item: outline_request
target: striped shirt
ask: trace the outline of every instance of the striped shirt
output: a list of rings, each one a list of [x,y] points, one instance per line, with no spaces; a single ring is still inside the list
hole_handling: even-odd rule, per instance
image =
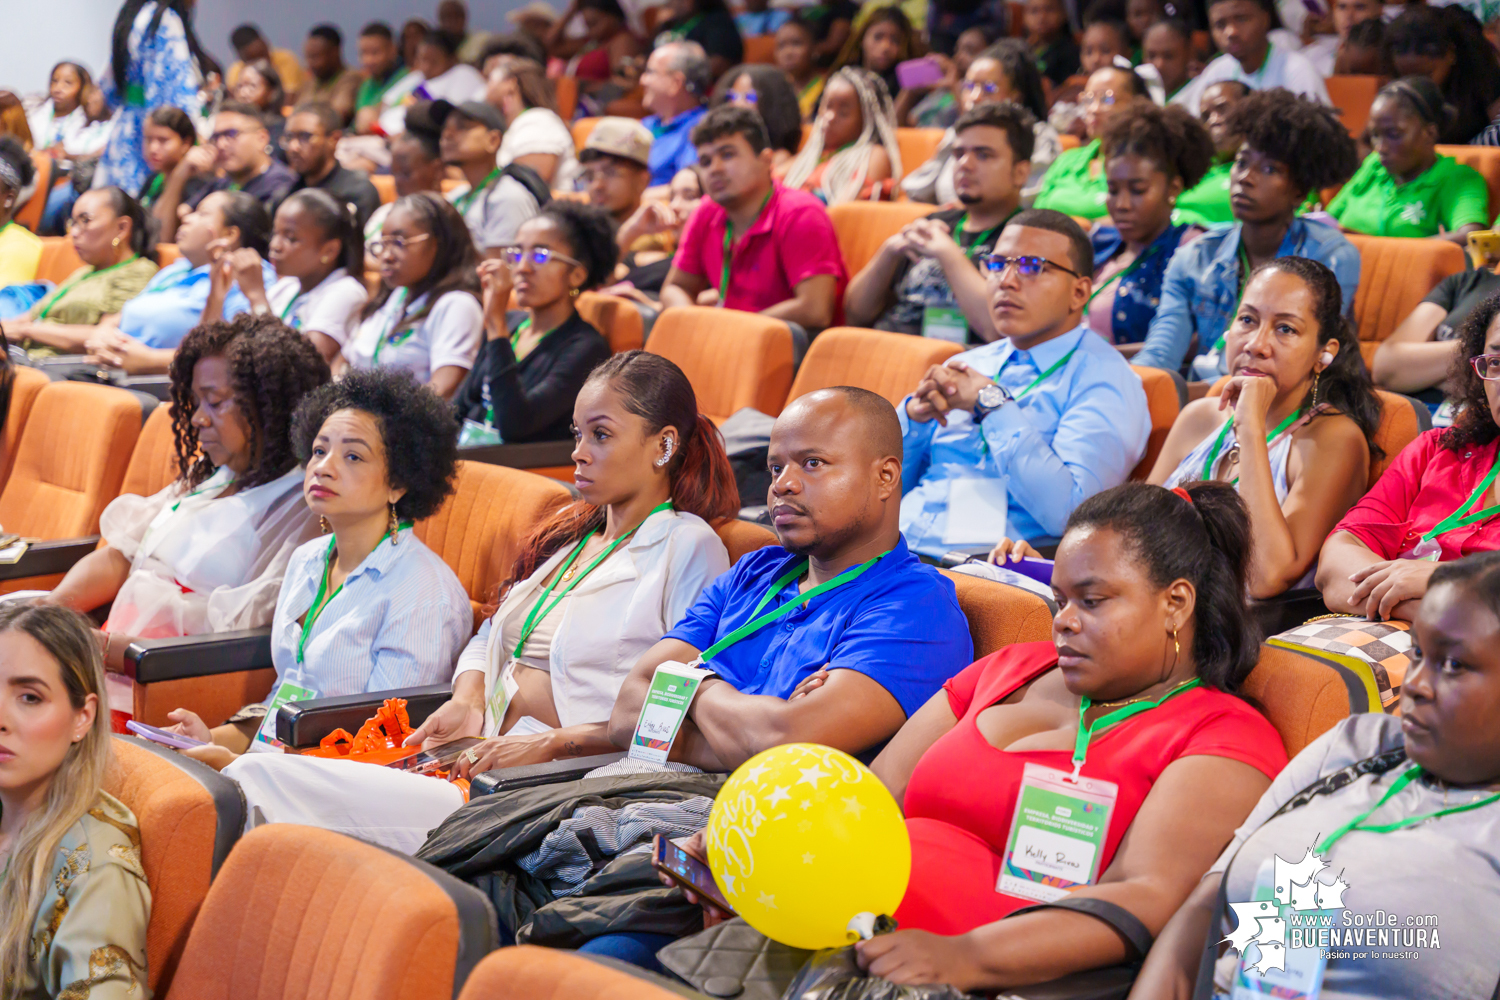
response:
[[[304,653],[299,682],[297,655],[303,629],[299,621],[314,604],[324,575],[331,537],[323,535],[298,547],[291,557],[278,599],[271,637],[273,661],[279,678],[313,690],[322,698],[446,682],[451,678],[455,662],[473,632],[473,616],[468,596],[451,568],[408,529],[400,531],[397,542],[385,539],[346,579],[315,620]]]

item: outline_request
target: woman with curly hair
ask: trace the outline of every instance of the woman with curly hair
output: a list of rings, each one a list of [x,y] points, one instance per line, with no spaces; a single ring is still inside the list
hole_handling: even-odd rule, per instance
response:
[[[1322,547],[1316,581],[1329,610],[1381,620],[1412,620],[1437,564],[1500,548],[1500,493],[1495,476],[1500,467],[1500,294],[1489,297],[1468,316],[1459,335],[1460,348],[1448,380],[1459,409],[1453,427],[1429,430],[1403,449],[1375,485],[1342,519]]]
[[[539,215],[520,226],[516,245],[504,248],[500,258],[481,263],[486,340],[453,402],[465,425],[465,444],[567,439],[575,398],[591,371],[610,356],[609,342],[576,311],[579,292],[597,287],[612,276],[619,253],[611,222],[604,209],[573,202],[550,202]],[[506,311],[512,292],[520,310]]]
[[[396,200],[387,216],[380,236],[368,243],[368,252],[379,261],[383,286],[361,311],[359,328],[342,350],[347,364],[356,368],[391,366],[405,369],[440,395],[450,399],[474,363],[483,338],[484,320],[479,298],[478,255],[466,224],[457,210],[436,193],[420,192]]]
[[[677,365],[656,355],[634,351],[615,355],[593,372],[574,405],[576,484],[581,499],[556,511],[531,530],[500,589],[493,613],[459,658],[451,700],[438,708],[406,742],[431,748],[465,737],[486,737],[454,770],[464,779],[491,769],[610,751],[608,721],[621,685],[638,658],[677,622],[709,583],[729,568],[728,556],[712,525],[735,514],[739,496],[716,428],[698,409],[691,385]],[[421,846],[428,832],[463,804],[464,794],[450,782],[395,771],[294,755],[248,754],[225,770],[267,820],[337,829],[409,853]]]
[[[1190,361],[1194,378],[1211,380],[1228,372],[1222,338],[1232,321],[1249,276],[1255,268],[1279,257],[1308,257],[1325,265],[1337,276],[1346,315],[1351,314],[1360,276],[1360,254],[1334,225],[1297,214],[1309,194],[1349,179],[1359,163],[1353,140],[1332,109],[1281,88],[1250,93],[1232,106],[1224,127],[1242,140],[1230,171],[1230,204],[1236,224],[1207,232],[1174,255],[1164,276],[1159,304],[1134,364],[1176,371]]]
[[[61,605],[86,613],[112,603],[104,629],[106,666],[120,671],[125,649],[135,637],[185,636],[262,627],[271,622],[282,578],[293,550],[316,534],[318,524],[299,496],[302,474],[291,441],[292,412],[303,396],[329,380],[328,367],[308,340],[271,317],[243,315],[230,322],[208,323],[191,331],[178,349],[171,366],[171,401],[179,479],[153,496],[121,495],[104,508],[99,524],[105,545],[76,563],[54,590],[38,598],[38,603]]]
[[[294,551],[282,584],[272,627],[271,649],[278,682],[263,705],[251,706],[211,732],[197,715],[181,708],[170,713],[178,732],[216,745],[194,754],[221,768],[240,753],[275,750],[275,710],[287,701],[339,696],[448,682],[457,656],[473,630],[470,599],[452,569],[412,531],[413,524],[435,514],[453,491],[457,468],[456,422],[448,405],[402,370],[356,370],[307,394],[293,417],[292,440],[303,469],[302,496],[328,536],[315,538]]]
[[[902,168],[892,100],[875,74],[857,67],[845,67],[832,74],[825,85],[821,108],[803,150],[785,167],[781,179],[787,187],[812,193],[828,206],[854,200],[878,200],[890,198],[892,178],[899,179]]]

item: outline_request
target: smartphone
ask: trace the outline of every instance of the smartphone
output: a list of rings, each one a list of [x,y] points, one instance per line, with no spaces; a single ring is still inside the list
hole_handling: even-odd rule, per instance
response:
[[[176,733],[138,722],[132,719],[126,722],[127,729],[132,733],[146,739],[176,749],[186,749],[208,745],[202,741]]]
[[[465,750],[483,742],[482,738],[470,737],[460,739],[429,750],[419,752],[392,762],[385,766],[395,769],[417,774],[432,774],[439,771],[449,770]]]
[[[1472,232],[1468,235],[1468,250],[1473,265],[1476,269],[1492,266],[1500,257],[1500,232],[1491,230]]]
[[[944,74],[941,66],[933,59],[922,57],[898,63],[896,67],[896,74],[899,85],[903,89],[925,88],[934,86],[942,81]]]
[[[670,879],[706,900],[725,913],[733,915],[735,911],[724,898],[708,866],[663,835],[658,833],[653,840],[653,865]]]

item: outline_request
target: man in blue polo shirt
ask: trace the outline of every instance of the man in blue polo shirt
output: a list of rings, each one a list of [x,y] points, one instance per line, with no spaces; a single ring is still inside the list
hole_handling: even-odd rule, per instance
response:
[[[678,41],[662,44],[651,53],[641,77],[644,92],[643,103],[651,113],[642,123],[652,131],[654,138],[649,159],[652,187],[669,185],[673,176],[681,169],[697,163],[697,151],[690,139],[691,130],[705,114],[707,96],[713,82],[708,59],[702,47],[695,42]]]
[[[709,655],[701,665],[714,674],[703,681],[672,746],[671,758],[711,771],[730,771],[758,752],[785,743],[813,741],[859,755],[882,744],[951,677],[972,660],[972,641],[952,583],[910,553],[898,527],[901,486],[901,430],[889,402],[861,388],[837,387],[802,396],[782,412],[771,431],[769,508],[781,543],[746,556],[705,591],[677,626],[639,660],[621,688],[609,725],[611,741],[622,747],[631,743],[657,668],[670,662],[688,665],[746,625],[790,604],[794,608]],[[822,669],[827,680],[791,701],[800,683]]]

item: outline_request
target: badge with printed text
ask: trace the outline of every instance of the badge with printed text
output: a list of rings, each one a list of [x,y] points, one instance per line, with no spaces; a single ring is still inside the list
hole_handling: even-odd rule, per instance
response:
[[[1088,777],[1074,778],[1067,772],[1032,763],[1026,763],[996,890],[1005,894],[1049,903],[1067,896],[1072,889],[1097,882],[1110,820],[1119,791],[1116,783]]]
[[[276,689],[256,737],[256,743],[279,749],[283,746],[276,738],[276,720],[280,707],[292,701],[304,701],[319,697],[316,691],[287,682],[282,682]]]
[[[677,662],[669,661],[659,665],[654,674],[628,752],[631,759],[660,764],[666,762],[673,744],[703,679],[711,675],[711,671],[697,668]]]

